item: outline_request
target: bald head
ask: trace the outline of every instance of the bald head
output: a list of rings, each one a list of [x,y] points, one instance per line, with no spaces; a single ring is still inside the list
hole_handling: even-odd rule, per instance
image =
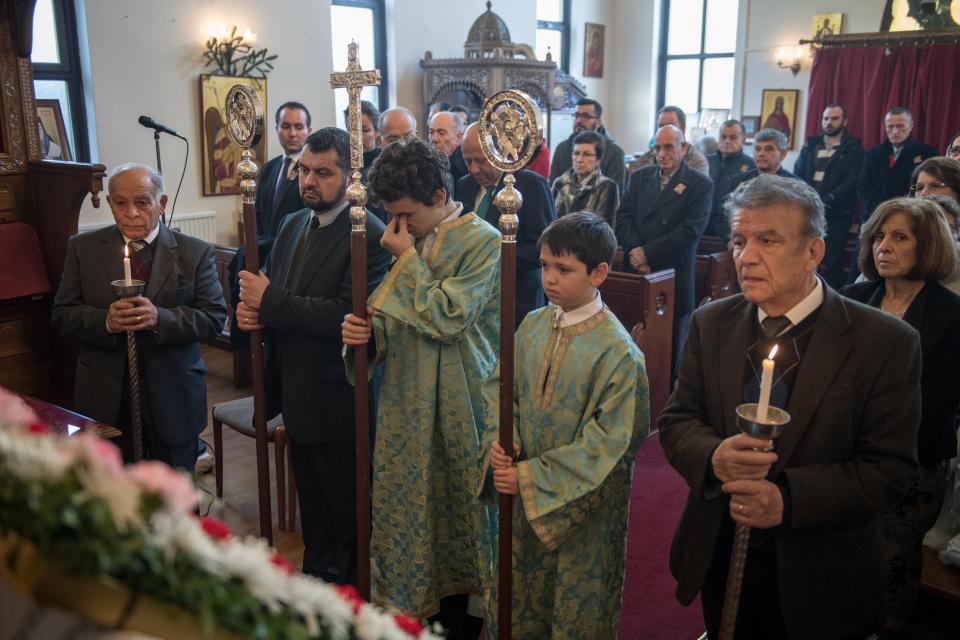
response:
[[[411,135],[416,135],[417,129],[417,124],[416,119],[410,110],[403,107],[395,107],[385,111],[381,114],[379,128],[382,144],[386,145]]]
[[[654,139],[654,150],[658,164],[662,170],[672,174],[679,167],[685,152],[686,145],[682,131],[676,125],[667,125],[657,129]]]
[[[428,132],[430,144],[437,149],[449,156],[453,154],[462,141],[463,133],[460,118],[454,113],[447,111],[441,111],[434,115],[430,120]]]
[[[479,126],[476,122],[469,125],[464,133],[461,148],[464,161],[470,175],[481,187],[485,188],[495,185],[499,180],[501,172],[490,164],[482,152],[479,135]]]

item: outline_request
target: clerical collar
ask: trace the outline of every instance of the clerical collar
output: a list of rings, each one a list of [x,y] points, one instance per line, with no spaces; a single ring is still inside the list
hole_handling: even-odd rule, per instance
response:
[[[593,300],[571,311],[565,311],[559,306],[554,305],[552,324],[554,328],[562,328],[582,322],[590,318],[597,313],[603,310],[603,305],[599,290],[598,290]]]
[[[453,212],[448,216],[438,225],[432,229],[421,239],[414,242],[417,246],[419,255],[422,259],[426,260],[433,245],[437,237],[439,226],[457,219],[461,214],[463,210],[463,205],[459,202],[455,202],[456,206]]]
[[[159,234],[160,230],[160,224],[159,221],[152,231],[143,239],[138,241],[148,245],[152,244]],[[122,234],[123,239],[125,244],[128,244],[134,240]]]
[[[819,277],[815,277],[815,287],[807,296],[796,305],[784,314],[792,323],[781,332],[782,334],[792,326],[796,326],[812,313],[818,309],[824,300],[824,295],[823,286]],[[769,315],[758,307],[758,320],[762,323]]]
[[[318,228],[322,228],[328,226],[334,222],[342,211],[348,206],[349,202],[345,199],[332,208],[322,211],[313,211],[313,216],[317,221]]]

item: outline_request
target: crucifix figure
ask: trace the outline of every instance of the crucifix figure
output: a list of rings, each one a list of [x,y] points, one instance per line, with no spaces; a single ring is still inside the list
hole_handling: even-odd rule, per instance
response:
[[[348,46],[348,62],[346,71],[331,73],[330,81],[332,89],[347,88],[349,101],[347,129],[349,133],[352,171],[347,197],[350,204],[351,236],[352,305],[354,315],[366,320],[367,290],[366,217],[364,206],[367,201],[367,191],[360,180],[360,171],[363,166],[362,151],[362,128],[360,108],[360,94],[364,86],[380,86],[380,70],[362,71],[358,61],[358,45],[352,41]],[[355,356],[355,399],[357,533],[359,590],[364,599],[370,600],[370,468],[368,358],[366,349],[357,349]]]

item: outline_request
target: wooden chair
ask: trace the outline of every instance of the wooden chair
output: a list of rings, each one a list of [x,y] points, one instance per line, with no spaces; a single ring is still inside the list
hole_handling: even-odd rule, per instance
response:
[[[288,474],[286,469],[287,437],[281,414],[267,422],[268,442],[274,442],[279,531],[296,531],[297,498],[292,463]],[[217,497],[223,497],[223,464],[222,427],[225,425],[251,438],[255,437],[253,422],[254,403],[252,395],[244,398],[216,404],[212,410],[212,419],[214,440],[216,492]]]
[[[736,270],[731,250],[705,254],[696,255],[695,272],[695,297],[698,307],[712,301],[733,295],[739,291]]]
[[[656,429],[657,420],[669,396],[671,379],[675,273],[673,269],[642,275],[612,271],[600,288],[602,299],[628,330],[636,343],[644,353],[650,392],[650,409],[651,431]]]

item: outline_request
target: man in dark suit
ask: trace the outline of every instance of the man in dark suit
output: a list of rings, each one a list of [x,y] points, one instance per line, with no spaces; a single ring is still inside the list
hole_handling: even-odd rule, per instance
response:
[[[884,589],[879,513],[895,504],[917,471],[916,442],[920,410],[920,340],[915,331],[892,316],[843,298],[814,275],[824,252],[825,222],[822,203],[814,190],[802,182],[764,175],[740,187],[728,200],[736,268],[743,293],[700,308],[694,313],[680,365],[678,384],[659,420],[661,442],[668,459],[690,486],[687,503],[673,540],[669,565],[678,582],[677,599],[688,605],[700,590],[709,638],[717,634],[736,523],[752,528],[737,621],[737,638],[864,638],[884,622]],[[738,404],[758,401],[761,362],[777,343],[770,404],[785,409],[792,417],[772,452],[772,442],[741,434],[735,421]]]
[[[647,273],[670,268],[675,269],[675,295],[672,358],[675,365],[685,338],[689,317],[695,306],[694,285],[696,247],[707,223],[711,206],[713,186],[711,180],[702,173],[692,170],[683,159],[687,146],[681,131],[673,125],[667,125],[656,132],[654,142],[657,164],[640,168],[631,175],[630,183],[616,218],[618,240],[624,251],[624,269],[629,272]]]
[[[264,327],[268,346],[267,379],[272,398],[279,397],[279,407],[270,407],[269,415],[282,411],[287,432],[300,505],[304,546],[303,571],[337,583],[356,583],[355,439],[353,386],[347,382],[341,351],[341,322],[352,309],[349,206],[345,196],[350,171],[349,135],[337,128],[323,128],[307,137],[299,162],[299,191],[308,208],[287,216],[281,226],[264,274],[240,273],[241,290],[236,322],[245,331]],[[386,273],[390,255],[379,246],[384,224],[367,213],[367,289],[371,293]]]
[[[720,215],[712,220],[714,228],[719,236],[725,241],[729,241],[730,233],[729,223],[724,211],[724,204],[730,194],[742,184],[754,179],[760,175],[775,175],[786,178],[799,179],[797,176],[783,168],[782,163],[788,153],[788,140],[785,134],[778,130],[770,128],[765,128],[756,133],[754,140],[754,151],[755,167],[743,173],[737,174],[729,178],[718,194],[721,201],[719,211]],[[714,206],[712,211],[717,212],[718,208]]]
[[[857,188],[857,193],[864,206],[863,223],[880,203],[889,199],[908,195],[913,171],[921,163],[928,158],[940,155],[936,149],[918,141],[911,136],[913,125],[912,113],[909,109],[902,107],[895,107],[886,114],[885,121],[886,141],[869,149],[865,154]]]
[[[127,461],[133,457],[125,332],[136,332],[141,370],[141,408],[145,456],[192,472],[197,455],[199,433],[205,428],[207,419],[205,376],[207,369],[200,355],[199,342],[219,334],[228,316],[211,246],[202,241],[170,230],[159,222],[167,201],[162,177],[148,166],[127,163],[116,168],[108,181],[108,199],[116,225],[70,238],[63,275],[52,311],[53,328],[80,343],[74,391],[74,407],[78,412],[120,428],[123,434],[120,444]],[[147,282],[144,295],[118,300],[110,281],[123,279],[124,243],[129,247],[133,278]]]
[[[527,313],[545,305],[545,300],[542,288],[539,255],[537,243],[542,232],[557,217],[546,179],[534,172],[524,169],[513,174],[516,180],[515,187],[522,195],[523,203],[519,213],[519,228],[517,234],[516,304],[516,322],[518,326]],[[464,213],[473,212],[499,230],[499,219],[500,213],[492,203],[493,198],[503,185],[503,173],[491,165],[480,148],[478,123],[472,123],[466,130],[461,147],[469,175],[463,177],[455,184],[455,200],[462,203]]]
[[[723,200],[722,196],[725,191],[728,180],[737,175],[748,171],[756,167],[754,160],[745,154],[742,149],[745,142],[745,131],[742,123],[737,120],[733,119],[723,123],[719,129],[718,142],[718,151],[707,156],[710,177],[714,184],[714,192],[710,218],[705,234],[715,236],[722,236],[726,229],[722,223],[723,217]]]
[[[857,183],[864,154],[860,139],[850,136],[846,128],[847,120],[844,106],[832,103],[825,108],[822,118],[822,135],[810,136],[802,149],[795,164],[794,174],[816,189],[824,203],[827,226],[826,246],[823,266],[825,279],[830,286],[837,290],[846,283],[845,266],[845,250],[856,200]]]
[[[429,122],[428,134],[430,145],[442,152],[448,157],[454,184],[468,173],[460,146],[463,139],[464,130],[461,118],[455,113],[448,111],[441,111],[434,115]]]
[[[304,206],[297,184],[297,177],[300,154],[305,140],[311,131],[311,115],[302,103],[290,101],[281,105],[275,113],[276,131],[283,153],[267,162],[262,169],[257,188],[255,206],[256,212],[259,265],[265,265],[282,220],[287,214],[302,210]],[[232,300],[235,305],[239,295],[237,274],[245,265],[245,248],[241,245],[228,267],[231,286]],[[246,336],[237,330],[234,322],[231,326],[231,341],[234,346],[245,345]]]

